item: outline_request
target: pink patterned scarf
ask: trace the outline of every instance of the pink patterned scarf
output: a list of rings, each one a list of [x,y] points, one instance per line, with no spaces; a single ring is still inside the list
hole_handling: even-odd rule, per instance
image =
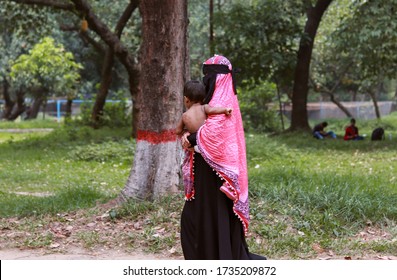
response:
[[[242,119],[237,96],[234,92],[232,74],[228,74],[217,74],[215,89],[209,105],[215,107],[217,106],[234,108],[232,113],[229,117],[223,114],[208,116],[204,125],[199,128],[197,135],[197,144],[202,156],[205,160],[217,173],[224,181],[223,186],[231,190],[237,195],[237,199],[233,202],[233,210],[242,222],[245,234],[248,232],[249,218],[248,179],[247,171],[246,150]],[[231,71],[232,66],[229,60],[225,57],[217,55],[205,61],[205,64],[216,64],[227,65]]]

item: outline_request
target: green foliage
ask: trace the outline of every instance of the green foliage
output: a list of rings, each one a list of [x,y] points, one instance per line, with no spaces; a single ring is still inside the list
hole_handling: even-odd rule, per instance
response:
[[[73,151],[69,153],[70,158],[76,160],[87,161],[108,162],[113,161],[125,163],[131,163],[131,157],[134,153],[134,146],[128,139],[123,141],[109,141],[101,143],[92,143],[88,145],[80,146],[76,147]]]
[[[6,140],[0,144],[0,149],[3,159],[0,163],[0,190],[11,193],[22,191],[36,193],[48,193],[56,195],[61,190],[68,188],[89,188],[94,189],[98,188],[107,196],[114,196],[125,183],[133,158],[132,147],[135,143],[128,141],[130,133],[128,129],[111,129],[105,128],[97,130],[86,127],[76,127],[59,128],[51,132],[10,142]],[[111,149],[114,153],[113,157],[100,150],[102,148]],[[81,151],[83,155],[77,155],[77,151]],[[101,156],[103,161],[98,162]],[[84,148],[88,150],[85,154]],[[88,160],[89,156],[94,157]]]
[[[131,108],[124,95],[121,91],[117,93],[105,104],[104,109],[97,125],[101,127],[105,126],[110,128],[127,127],[131,126],[132,118]],[[94,100],[88,100],[80,106],[81,112],[79,116],[76,120],[67,120],[71,124],[76,123],[80,125],[92,126],[92,112],[94,104]]]
[[[47,118],[45,119],[39,119],[22,121],[8,122],[4,121],[0,121],[0,129],[32,129],[53,128],[58,128],[62,125],[58,123],[56,119]]]
[[[104,126],[113,127],[127,127],[131,126],[131,119],[132,115],[129,113],[129,109],[130,109],[127,102],[125,98],[123,98],[119,100],[114,100],[114,102],[109,102],[105,104],[103,115],[100,118],[100,124]]]
[[[272,0],[268,1],[236,1],[228,7],[220,11],[215,15],[217,31],[216,44],[216,51],[227,56],[232,62],[234,67],[238,67],[243,69],[241,75],[242,79],[253,79],[257,82],[270,78],[275,78],[284,84],[290,84],[292,79],[293,71],[296,60],[297,41],[300,37],[302,26],[300,21],[302,14],[302,7],[289,1],[281,1]]]
[[[31,196],[27,195],[23,196],[5,192],[0,192],[0,203],[2,206],[0,209],[0,217],[19,216],[43,215],[52,214],[54,215],[60,212],[66,212],[81,208],[86,208],[93,207],[98,200],[103,200],[108,197],[98,189],[87,187],[82,187],[68,187],[59,191],[54,195],[43,197]]]
[[[80,64],[76,63],[74,60],[73,54],[65,51],[62,45],[56,45],[54,39],[47,37],[43,39],[30,50],[28,55],[25,54],[18,57],[12,66],[10,75],[15,83],[26,88],[38,88],[43,89],[45,95],[50,93],[50,92],[65,96],[73,96],[76,84],[80,76],[78,71],[82,68]]]
[[[275,109],[269,106],[273,99],[276,91],[276,86],[273,84],[265,82],[257,86],[251,87],[247,87],[243,90],[239,90],[239,94],[238,96],[240,104],[240,108],[244,124],[245,129],[250,131],[261,132],[268,132],[275,131],[279,130],[280,126],[280,122],[277,118],[277,113]]]
[[[348,80],[353,80],[359,86],[359,90],[364,93],[373,92],[380,94],[379,89],[379,84],[383,82],[386,77],[395,79],[395,72],[394,70],[397,66],[397,37],[394,31],[397,26],[397,17],[395,11],[397,1],[384,1],[380,0],[370,1],[357,0],[352,2],[350,8],[350,14],[345,15],[339,26],[332,35],[332,42],[334,42],[333,53],[346,58],[347,65],[350,65]]]
[[[370,224],[392,232],[397,218],[397,201],[395,169],[397,168],[395,157],[397,137],[396,114],[379,122],[373,121],[359,121],[360,132],[367,133],[375,126],[384,125],[393,133],[393,139],[375,143],[368,140],[349,142],[339,139],[327,141],[319,141],[304,133],[282,134],[270,137],[265,135],[251,134],[246,135],[251,215],[250,235],[247,239],[251,251],[275,258],[313,258],[318,254],[313,249],[313,244],[318,244],[326,250],[332,250],[336,255],[365,253],[372,250],[385,253],[395,251],[395,244],[388,240],[375,241],[364,244],[355,236]],[[29,216],[33,224],[42,216],[72,211],[76,209],[93,207],[96,201],[108,200],[119,194],[131,169],[132,146],[126,129],[112,130],[105,128],[97,130],[77,126],[72,134],[67,127],[57,129],[52,133],[19,141],[0,143],[0,151],[3,159],[0,163],[0,190],[1,216]],[[179,244],[178,233],[179,219],[183,202],[183,194],[168,196],[154,202],[132,200],[120,208],[114,208],[109,214],[109,221],[116,223],[125,221],[137,223],[137,229],[128,233],[128,246],[152,252],[166,250]],[[88,247],[93,247],[104,240],[97,234],[81,233],[80,239]],[[32,246],[44,246],[51,241],[51,235],[25,241]],[[340,136],[343,132],[343,127],[349,120],[330,121],[333,130]],[[32,196],[41,192],[50,196],[43,197]],[[27,192],[33,195],[20,195],[19,192]],[[124,240],[117,238],[117,246]]]
[[[247,142],[251,203],[251,214],[254,218],[252,228],[263,240],[269,254],[289,255],[289,259],[312,253],[312,244],[317,243],[336,252],[345,252],[349,248],[353,250],[356,245],[342,240],[358,233],[370,223],[377,228],[386,224],[391,226],[397,218],[397,209],[396,182],[393,170],[397,167],[395,161],[389,158],[395,151],[395,140],[376,143],[366,140],[359,142],[349,142],[339,139],[332,141],[319,141],[307,134],[294,133],[270,137],[255,135],[248,137]],[[362,122],[363,132],[373,127],[375,122],[368,124]],[[255,242],[250,242],[250,246],[260,249]],[[342,130],[337,130],[338,135],[342,134]],[[371,247],[376,246],[376,242]]]
[[[188,40],[191,65],[190,64],[191,75],[192,79],[200,79],[202,75],[202,63],[213,54],[210,54],[209,45],[209,6],[208,1],[188,1],[189,19],[189,26],[188,30],[189,34]]]

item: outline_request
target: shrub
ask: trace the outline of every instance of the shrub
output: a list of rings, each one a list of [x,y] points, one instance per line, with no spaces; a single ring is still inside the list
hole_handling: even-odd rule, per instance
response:
[[[241,112],[244,124],[246,130],[258,132],[273,132],[279,130],[280,124],[275,110],[268,106],[271,103],[276,91],[274,84],[266,82],[262,84],[254,87],[246,87],[240,91],[238,98],[239,98]]]

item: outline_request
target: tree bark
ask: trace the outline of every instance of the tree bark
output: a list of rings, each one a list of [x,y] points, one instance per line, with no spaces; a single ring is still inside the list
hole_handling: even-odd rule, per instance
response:
[[[213,1],[215,0],[210,0],[209,3],[209,47],[210,55],[214,55],[215,54],[214,35],[214,5]]]
[[[112,73],[114,62],[114,51],[112,47],[108,47],[108,48],[105,54],[105,57],[102,69],[101,86],[94,105],[92,115],[92,119],[94,128],[98,128],[101,115],[102,117],[104,107],[106,102],[106,98],[112,81]],[[138,1],[130,1],[129,5],[128,5],[119,19],[116,25],[115,32],[117,37],[120,38],[124,29],[132,14],[138,6]],[[136,93],[135,86],[136,82],[133,82],[133,90],[129,92],[131,92],[131,99],[133,99],[133,95]],[[131,75],[135,75],[135,73],[130,72]]]
[[[41,105],[42,105],[44,100],[43,97],[39,96],[37,96],[34,100],[32,105],[31,106],[29,110],[27,110],[27,115],[26,119],[36,119],[39,113]]]
[[[8,120],[12,121],[17,119],[20,115],[26,111],[25,98],[25,92],[22,90],[18,90],[16,93],[16,103],[11,113],[8,118]]]
[[[376,117],[379,121],[381,119],[381,115],[378,104],[377,99],[377,95],[379,95],[381,90],[383,86],[383,81],[379,81],[378,83],[376,92],[375,92],[371,90],[370,89],[369,94],[373,102],[376,116]]]
[[[11,113],[15,103],[11,98],[9,91],[9,84],[6,78],[7,77],[3,77],[3,90],[4,106],[4,110],[3,110],[1,118],[4,119],[8,119]]]
[[[310,64],[315,37],[322,17],[324,13],[332,1],[333,0],[318,0],[315,6],[311,6],[309,2],[307,12],[307,19],[303,34],[300,41],[297,58],[297,63],[295,71],[292,99],[292,103],[291,124],[289,130],[293,131],[300,130],[310,131],[310,127],[308,122],[307,107],[307,101],[309,86],[308,88],[309,78]]]
[[[148,0],[140,2],[140,9],[142,17],[142,40],[140,59],[141,68],[136,103],[138,108],[137,137],[136,149],[133,166],[125,187],[118,198],[124,200],[129,198],[148,199],[155,199],[166,193],[172,193],[178,191],[181,154],[181,149],[175,133],[175,126],[182,112],[182,90],[188,74],[187,31],[187,3],[183,0],[161,1]]]
[[[347,117],[351,118],[353,117],[349,110],[340,102],[336,99],[334,94],[331,92],[326,92],[330,97],[330,99],[341,111],[345,113]]]
[[[369,91],[369,94],[373,102],[376,116],[379,121],[381,119],[381,115],[380,113],[378,104],[376,95],[373,91]]]
[[[352,118],[352,115],[348,109],[340,102],[335,97],[334,93],[339,86],[341,82],[343,75],[347,70],[348,69],[346,69],[336,82],[331,89],[327,88],[327,87],[320,84],[315,85],[317,84],[312,80],[311,79],[311,83],[313,87],[316,92],[324,92],[329,95],[331,102],[333,102],[341,111],[345,113],[347,117]]]
[[[114,53],[112,49],[108,48],[106,52],[102,68],[100,88],[95,100],[91,117],[92,124],[94,128],[99,128],[99,124],[101,116],[102,116],[108,93],[112,80],[112,76],[114,61]]]
[[[68,98],[67,100],[65,112],[65,116],[66,118],[70,118],[72,115],[72,110],[73,100],[72,98]]]

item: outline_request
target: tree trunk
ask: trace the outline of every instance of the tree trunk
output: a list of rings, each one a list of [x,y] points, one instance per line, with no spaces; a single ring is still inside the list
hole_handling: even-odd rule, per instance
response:
[[[210,0],[209,3],[209,48],[210,54],[211,56],[215,54],[214,35],[214,5],[213,1],[215,0]]]
[[[377,100],[376,94],[372,91],[370,91],[369,94],[373,102],[376,116],[379,121],[381,118],[381,116],[378,105]]]
[[[9,117],[11,113],[15,103],[14,100],[13,102],[9,93],[9,84],[6,78],[4,76],[3,81],[3,89],[4,105],[4,109],[2,114],[1,119],[9,119]]]
[[[294,84],[293,89],[292,102],[291,125],[289,130],[305,130],[309,131],[310,127],[308,122],[307,107],[307,103],[310,64],[314,42],[317,30],[321,21],[322,16],[332,1],[333,0],[317,0],[315,7],[309,6],[307,12],[307,19],[303,35],[300,42],[297,59],[297,63],[295,71]]]
[[[377,100],[377,93],[380,93],[381,90],[383,85],[383,82],[379,82],[377,87],[377,91],[375,92],[371,90],[370,89],[369,94],[373,102],[376,116],[376,117],[379,121],[381,118],[381,116]]]
[[[132,169],[124,189],[118,198],[125,200],[129,198],[148,199],[155,199],[167,193],[172,193],[178,191],[181,154],[180,144],[175,134],[175,126],[182,112],[182,90],[188,74],[187,29],[187,1],[181,0],[163,1],[148,0],[140,2],[140,9],[142,17],[142,41],[140,58],[140,73],[138,91],[135,102],[138,110],[136,150]]]
[[[353,117],[349,110],[340,102],[336,99],[334,94],[331,92],[327,92],[327,93],[330,97],[330,99],[341,111],[345,113],[347,117],[351,118]]]
[[[14,108],[8,118],[8,120],[12,121],[16,119],[23,113],[26,111],[25,99],[25,95],[24,91],[20,90],[19,89],[16,93],[16,98],[17,98],[16,102],[16,106],[14,106]]]
[[[65,116],[66,118],[70,118],[72,115],[72,108],[73,100],[72,98],[68,98],[67,100],[65,112]]]
[[[28,111],[27,109],[27,115],[26,119],[36,119],[39,113],[40,109],[41,106],[44,100],[43,97],[39,96],[35,98],[33,103],[29,109]]]
[[[112,79],[112,73],[114,62],[114,53],[112,49],[108,46],[105,56],[102,68],[101,81],[100,88],[95,101],[93,109],[91,118],[92,122],[94,128],[99,128],[99,124],[101,116],[103,115],[103,111],[108,93],[108,91],[111,85]]]

